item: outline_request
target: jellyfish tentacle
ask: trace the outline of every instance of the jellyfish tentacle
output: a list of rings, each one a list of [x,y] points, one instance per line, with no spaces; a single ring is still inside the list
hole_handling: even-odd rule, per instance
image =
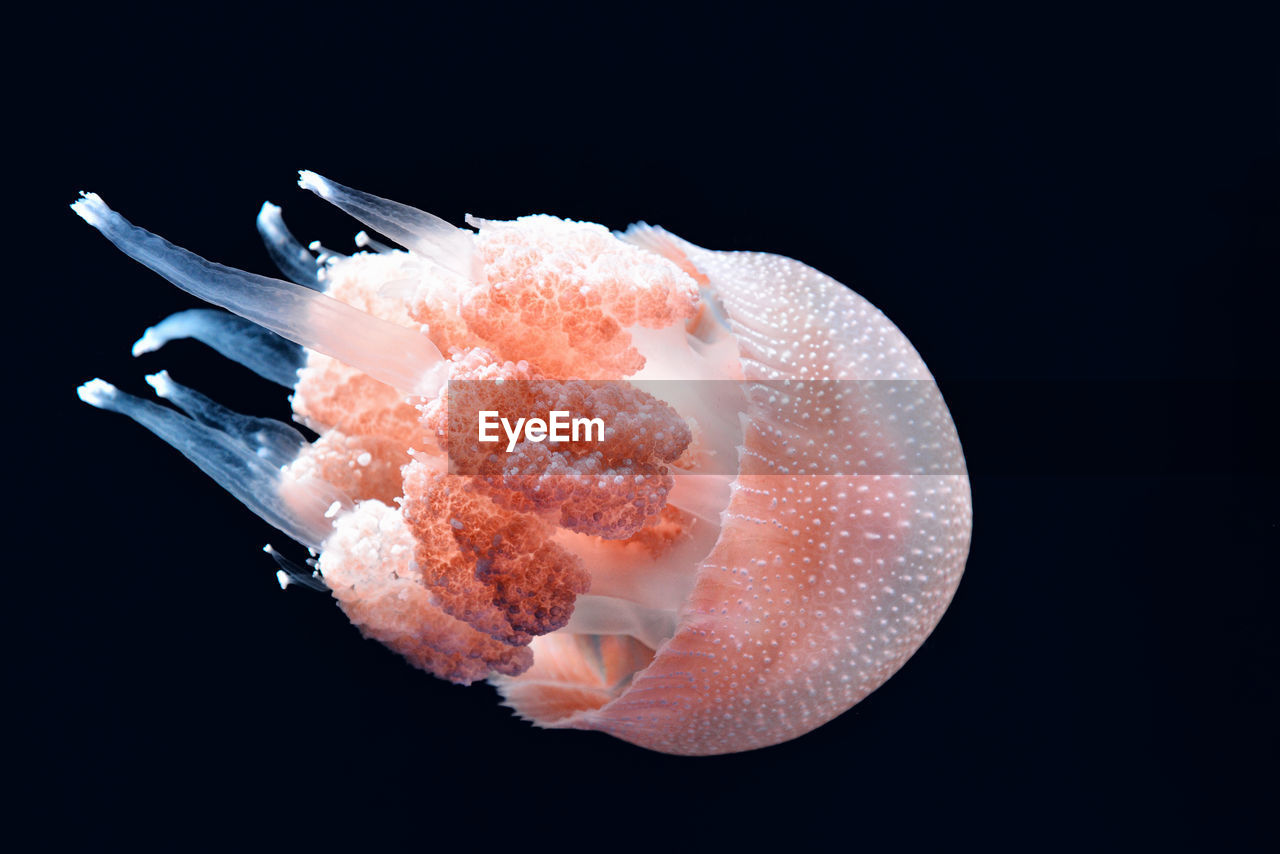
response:
[[[86,193],[72,205],[73,210],[128,255],[187,292],[259,324],[296,343],[331,356],[401,390],[424,395],[433,395],[447,376],[447,365],[438,348],[420,332],[376,317],[304,286],[250,273],[213,263],[131,223],[108,207],[96,194]]]
[[[191,338],[205,344],[224,356],[244,366],[263,378],[290,389],[297,383],[297,372],[307,361],[302,347],[253,322],[238,315],[212,309],[191,309],[173,314],[148,329],[133,345],[132,352],[135,357],[158,350],[172,340]]]
[[[337,512],[352,507],[350,500],[331,485],[313,478],[302,481],[287,479],[279,468],[234,434],[199,422],[177,411],[120,391],[109,383],[96,378],[79,387],[78,394],[82,401],[99,408],[126,415],[174,447],[265,521],[302,544],[319,550],[332,529],[331,519]]]
[[[273,419],[242,415],[219,404],[197,391],[173,381],[166,370],[145,377],[158,396],[176,405],[196,421],[218,430],[239,441],[272,465],[285,466],[292,462],[300,451],[309,445],[307,439],[297,430],[285,423]]]
[[[394,251],[391,247],[376,240],[370,237],[366,231],[360,230],[354,237],[354,241],[358,248],[365,249],[369,249],[377,253],[382,254],[388,253]]]
[[[312,191],[372,229],[396,241],[410,250],[449,271],[470,280],[477,279],[478,257],[470,234],[427,212],[338,184],[308,170],[299,172],[299,186]]]
[[[349,256],[326,247],[318,240],[312,240],[307,247],[309,251],[316,253],[316,260],[319,265],[318,276],[323,282],[325,278],[325,270],[338,262],[349,258]]]
[[[312,289],[323,291],[324,287],[319,275],[320,262],[289,230],[284,222],[281,207],[264,201],[256,222],[259,233],[273,262],[291,281]]]
[[[286,589],[291,585],[296,584],[316,591],[327,592],[329,588],[318,576],[318,571],[311,571],[294,561],[284,556],[268,543],[263,547],[263,551],[272,557],[279,568],[276,574],[279,583],[282,589]]]

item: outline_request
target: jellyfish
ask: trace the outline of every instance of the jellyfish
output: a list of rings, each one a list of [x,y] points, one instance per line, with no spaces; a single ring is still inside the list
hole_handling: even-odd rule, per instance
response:
[[[895,673],[929,636],[954,596],[967,558],[972,522],[969,481],[956,430],[936,383],[910,342],[884,315],[852,290],[803,263],[771,253],[710,251],[643,222],[621,231],[541,214],[498,222],[469,216],[463,229],[427,213],[302,171],[299,183],[364,224],[350,256],[294,239],[276,206],[264,203],[256,225],[284,280],[214,264],[130,223],[89,192],[71,207],[125,253],[216,308],[183,310],[145,331],[133,354],[153,352],[175,338],[193,338],[290,390],[295,425],[233,412],[161,371],[146,378],[164,405],[92,379],[77,390],[84,402],[129,416],[178,450],[253,511],[313,555],[305,566],[268,545],[281,584],[326,590],[358,629],[433,675],[462,685],[488,679],[516,714],[538,726],[601,731],[650,750],[704,756],[761,748],[803,735],[852,707]]]

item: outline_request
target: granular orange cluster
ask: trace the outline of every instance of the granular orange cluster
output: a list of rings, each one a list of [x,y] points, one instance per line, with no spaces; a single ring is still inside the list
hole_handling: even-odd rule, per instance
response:
[[[569,530],[613,540],[629,538],[660,514],[673,483],[667,466],[682,455],[692,439],[686,422],[668,404],[622,381],[615,382],[535,378],[527,366],[473,358],[465,364],[459,363],[445,392],[424,409],[424,425],[448,454],[452,472],[473,476],[472,487],[508,510],[537,514]],[[565,420],[595,421],[599,427],[563,431],[568,441],[534,441],[522,435],[514,439],[499,429],[496,442],[482,442],[479,429],[482,413],[498,414],[510,425],[522,419],[547,418],[552,412],[567,413]]]
[[[354,622],[419,665],[453,681],[469,681],[489,672],[519,674],[532,662],[527,643],[566,625],[591,579],[581,559],[556,540],[562,529],[657,552],[678,540],[689,518],[666,504],[674,481],[667,469],[692,443],[690,427],[669,405],[625,382],[646,363],[627,330],[681,325],[698,312],[698,282],[669,259],[621,242],[601,226],[536,215],[510,223],[476,221],[477,275],[473,280],[438,269],[412,253],[361,254],[331,265],[326,280],[329,294],[359,309],[426,335],[447,360],[449,381],[435,397],[415,398],[335,359],[311,352],[292,399],[298,419],[323,434],[291,467],[295,477],[313,476],[335,485],[358,504],[355,517],[338,519],[344,545],[324,561],[326,580]],[[560,412],[604,425],[567,441],[510,440],[500,428],[497,443],[479,442],[478,419],[480,410],[498,413],[510,423]],[[396,556],[366,554],[351,529],[375,522],[403,541]]]
[[[645,359],[633,345],[627,327],[666,328],[696,315],[699,289],[694,279],[666,259],[621,242],[602,226],[538,215],[507,222],[483,221],[476,242],[488,281],[471,289],[462,299],[461,311],[471,332],[485,340],[499,358],[532,363],[545,376],[609,379],[634,374],[644,366]]]
[[[416,462],[407,467],[402,514],[415,539],[414,560],[437,605],[448,614],[491,637],[508,644],[527,644],[534,636],[554,631],[568,622],[576,595],[588,591],[589,577],[578,558],[551,540],[552,528],[534,515],[505,511],[484,496],[467,488],[466,478],[437,474]]]
[[[355,512],[343,516],[319,561],[324,578],[344,612],[363,634],[392,648],[416,666],[448,680],[464,684],[498,673],[516,675],[528,669],[534,658],[527,646],[511,645],[478,630],[446,612],[437,603],[414,552],[415,537],[398,510],[373,499],[361,503]]]

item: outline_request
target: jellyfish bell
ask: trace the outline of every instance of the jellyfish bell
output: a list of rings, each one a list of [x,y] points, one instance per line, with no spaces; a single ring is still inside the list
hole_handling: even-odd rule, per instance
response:
[[[270,549],[281,582],[327,589],[355,625],[426,671],[461,684],[488,678],[516,713],[539,726],[599,730],[652,750],[711,755],[763,747],[802,735],[851,707],[895,673],[931,632],[955,593],[967,555],[971,525],[970,486],[954,425],[931,375],[905,336],[867,301],[834,280],[794,260],[766,253],[709,251],[642,222],[622,232],[541,215],[504,223],[467,217],[473,231],[303,171],[300,183],[405,249],[394,249],[360,232],[352,256],[296,241],[274,205],[264,205],[257,224],[272,257],[289,281],[258,276],[206,261],[130,224],[90,193],[72,207],[121,249],[180,287],[228,311],[190,310],[161,321],[135,345],[135,356],[179,337],[193,337],[291,390],[295,419],[320,434],[311,442],[290,425],[231,412],[161,372],[148,379],[167,406],[128,395],[99,379],[80,387],[84,401],[131,416],[182,452],[264,519],[319,555],[311,568]],[[556,412],[602,426],[594,435],[555,434]],[[489,444],[483,425],[493,416],[522,427]]]

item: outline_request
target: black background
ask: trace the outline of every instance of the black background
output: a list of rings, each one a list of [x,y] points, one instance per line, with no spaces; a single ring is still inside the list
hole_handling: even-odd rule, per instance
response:
[[[9,228],[12,371],[12,539],[22,546],[10,567],[15,773],[27,795],[19,823],[48,845],[280,842],[300,846],[348,835],[409,845],[609,850],[626,843],[917,848],[965,839],[1036,849],[1068,844],[1260,842],[1275,825],[1277,666],[1275,557],[1280,540],[1273,424],[1260,417],[1278,390],[1273,380],[1280,193],[1274,31],[1262,7],[973,7],[859,3],[850,12],[665,10],[638,5],[510,12],[495,6],[400,9],[153,8],[40,10],[14,20],[13,42],[31,61],[10,67],[18,220]],[[77,403],[73,388],[96,375],[138,394],[159,368],[237,409],[288,418],[283,392],[190,342],[133,361],[128,346],[147,326],[195,301],[118,253],[65,208],[79,190],[94,190],[131,220],[216,261],[272,273],[252,222],[264,198],[282,204],[293,232],[348,252],[357,225],[293,183],[300,168],[461,221],[545,212],[622,227],[641,218],[710,248],[771,250],[806,261],[865,294],[906,332],[935,373],[951,405],[974,477],[975,532],[968,569],[952,608],[920,652],[883,688],[834,722],[784,746],[707,760],[660,756],[593,733],[539,731],[515,719],[487,686],[454,687],[420,674],[356,632],[322,594],[278,588],[263,543],[288,544],[172,451],[128,420]]]

